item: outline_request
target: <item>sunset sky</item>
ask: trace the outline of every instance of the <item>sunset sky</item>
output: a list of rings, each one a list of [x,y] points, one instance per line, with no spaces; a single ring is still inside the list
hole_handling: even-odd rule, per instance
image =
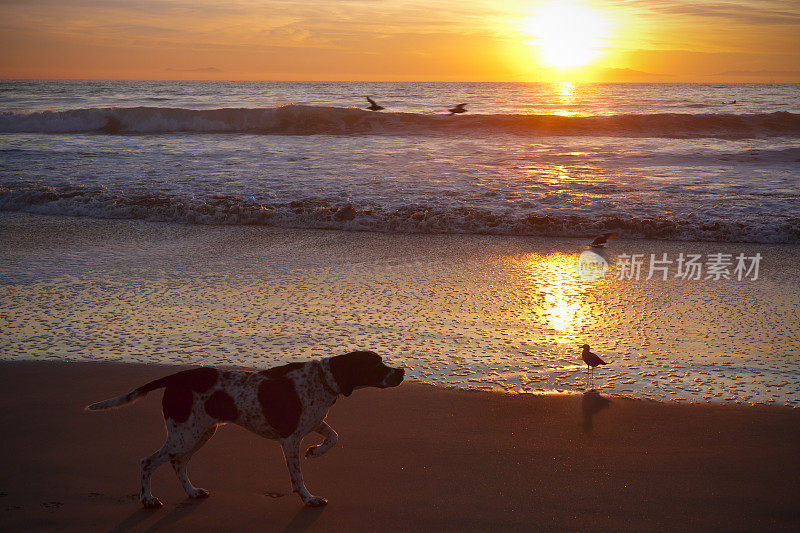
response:
[[[0,0],[0,78],[23,78],[330,80],[508,81],[800,81],[800,3],[796,0],[669,1],[655,0],[569,1],[521,0],[307,0],[303,2],[274,0]]]

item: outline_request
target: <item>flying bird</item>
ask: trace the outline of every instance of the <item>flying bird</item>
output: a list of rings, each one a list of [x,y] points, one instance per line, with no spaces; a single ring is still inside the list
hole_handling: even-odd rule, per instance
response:
[[[466,108],[465,110],[466,103],[461,103],[463,104],[458,104],[453,108],[449,109],[450,114],[458,114],[467,112]]]
[[[590,348],[588,344],[583,345],[582,357],[583,361],[587,364],[587,377],[589,374],[589,369],[592,368],[592,378],[594,367],[600,365],[604,365],[609,364],[604,361],[598,356],[590,351]]]
[[[608,240],[615,238],[618,234],[618,232],[614,232],[610,233],[606,233],[594,239],[590,244],[591,247],[595,247],[599,248],[604,247]]]
[[[366,96],[367,101],[371,104],[370,106],[366,108],[372,111],[379,111],[384,109],[384,107],[379,105],[373,100],[368,96]]]

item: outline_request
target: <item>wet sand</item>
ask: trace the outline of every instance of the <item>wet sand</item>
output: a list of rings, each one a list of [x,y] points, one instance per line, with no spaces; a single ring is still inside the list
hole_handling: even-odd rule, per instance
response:
[[[159,410],[160,392],[133,405],[107,413],[85,413],[82,406],[123,392],[174,369],[155,365],[31,361],[0,363],[0,423],[4,429],[0,469],[0,530],[54,529],[124,531],[189,530],[344,531],[451,530],[709,531],[797,530],[800,524],[798,479],[800,475],[800,411],[776,406],[690,405],[599,397],[595,395],[541,396],[462,391],[406,382],[398,389],[358,391],[334,405],[327,420],[340,434],[340,443],[320,459],[302,461],[306,484],[313,493],[329,498],[330,504],[321,510],[305,509],[292,493],[279,446],[233,426],[223,428],[193,459],[189,471],[194,483],[213,491],[209,500],[187,501],[170,467],[162,466],[153,478],[154,493],[166,502],[158,511],[141,510],[137,499],[138,459],[160,446],[164,432]]]
[[[0,323],[4,323],[0,360],[34,359],[187,364],[263,366],[368,347],[407,367],[409,377],[426,383],[514,392],[583,391],[586,371],[579,354],[584,343],[613,364],[598,371],[594,386],[606,393],[651,399],[800,405],[800,286],[797,282],[799,246],[614,239],[606,251],[610,264],[618,254],[666,254],[674,260],[682,253],[763,255],[758,280],[683,280],[674,278],[646,280],[646,265],[639,280],[617,280],[613,270],[592,284],[579,281],[575,266],[588,241],[576,239],[467,235],[388,234],[244,226],[217,226],[49,216],[1,212],[0,217]]]

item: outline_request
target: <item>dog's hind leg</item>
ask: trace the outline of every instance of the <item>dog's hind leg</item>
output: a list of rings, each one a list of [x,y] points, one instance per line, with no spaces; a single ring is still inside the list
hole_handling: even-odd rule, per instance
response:
[[[159,508],[164,504],[157,498],[153,497],[150,489],[152,472],[164,462],[168,460],[169,436],[167,440],[161,448],[149,456],[140,460],[141,486],[140,501],[145,508],[155,509]]]
[[[166,418],[167,437],[161,448],[149,456],[140,460],[141,474],[141,490],[140,499],[143,507],[157,509],[163,505],[159,499],[154,497],[151,492],[151,477],[156,468],[165,462],[179,460],[188,455],[183,463],[183,470],[185,478],[185,463],[194,451],[207,441],[213,435],[212,431],[205,439],[201,439],[211,427],[205,426],[200,426],[196,419],[181,423],[176,423],[171,418]],[[183,483],[183,477],[178,473],[179,477]],[[175,467],[177,472],[179,467]]]
[[[299,453],[299,449],[301,437],[297,435],[293,435],[285,439],[280,440],[289,472],[293,491],[298,493],[305,505],[315,507],[326,505],[328,502],[325,498],[317,497],[311,494],[304,485],[300,468]]]
[[[170,461],[187,495],[191,498],[205,498],[210,494],[208,490],[194,486],[189,479],[187,472],[187,466],[189,461],[193,454],[207,442],[215,433],[217,429],[216,424],[203,433],[197,441],[192,449],[181,456]]]

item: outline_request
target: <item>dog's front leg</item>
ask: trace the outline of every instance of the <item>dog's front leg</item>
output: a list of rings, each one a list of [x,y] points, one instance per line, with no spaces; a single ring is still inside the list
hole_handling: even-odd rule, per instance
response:
[[[325,438],[321,444],[309,447],[306,452],[305,456],[315,458],[321,456],[337,443],[338,439],[338,435],[324,420],[314,431]]]
[[[324,498],[313,496],[304,485],[300,468],[299,451],[301,437],[297,435],[293,435],[286,439],[282,439],[281,443],[289,472],[292,485],[293,492],[297,492],[306,506],[317,507],[325,505],[329,502]]]

